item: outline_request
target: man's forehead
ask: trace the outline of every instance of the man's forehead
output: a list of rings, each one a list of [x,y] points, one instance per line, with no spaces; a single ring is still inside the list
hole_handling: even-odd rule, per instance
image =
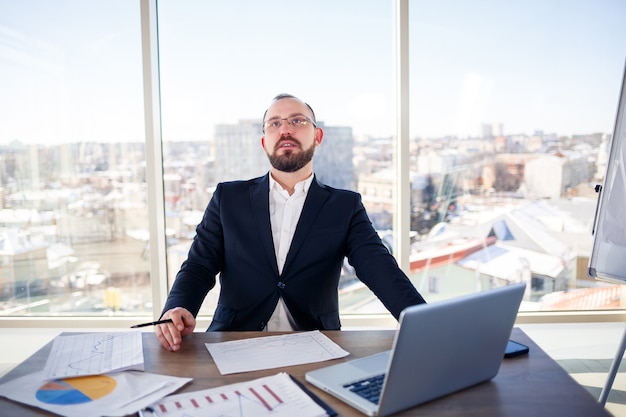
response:
[[[281,116],[288,116],[294,114],[301,114],[306,115],[310,117],[310,112],[307,107],[305,103],[297,99],[291,98],[283,98],[272,103],[268,109],[267,114],[268,118],[272,117]]]

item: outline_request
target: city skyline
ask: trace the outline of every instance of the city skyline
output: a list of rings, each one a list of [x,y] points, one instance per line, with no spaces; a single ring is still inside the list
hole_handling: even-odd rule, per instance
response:
[[[287,90],[309,102],[327,125],[353,127],[355,135],[393,136],[395,127],[393,60],[393,2],[372,0],[364,2],[317,2],[314,7],[303,1],[290,2],[288,8],[280,1],[250,2],[244,15],[238,2],[159,1],[164,140],[210,140],[215,124],[260,118],[273,95]],[[446,1],[442,2],[410,1],[410,103],[411,137],[479,136],[483,124],[503,124],[505,134],[531,134],[538,130],[559,135],[612,133],[626,55],[625,3],[615,0],[563,2],[540,0],[508,3]],[[138,3],[124,1],[51,3],[39,0],[19,2],[0,0],[0,81],[3,93],[0,103],[0,142],[143,141],[143,108],[139,16]]]

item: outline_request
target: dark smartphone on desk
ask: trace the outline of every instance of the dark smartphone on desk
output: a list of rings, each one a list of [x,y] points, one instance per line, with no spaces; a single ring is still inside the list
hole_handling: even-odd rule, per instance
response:
[[[505,351],[504,358],[510,358],[526,354],[529,352],[529,347],[520,343],[510,340],[509,340]]]

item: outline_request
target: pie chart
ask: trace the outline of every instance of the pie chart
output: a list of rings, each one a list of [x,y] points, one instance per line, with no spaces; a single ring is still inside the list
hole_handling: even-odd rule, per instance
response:
[[[113,392],[117,384],[116,380],[110,377],[103,375],[90,376],[62,379],[47,382],[38,389],[36,393],[36,398],[43,403],[58,405],[72,405],[84,403],[99,399]]]

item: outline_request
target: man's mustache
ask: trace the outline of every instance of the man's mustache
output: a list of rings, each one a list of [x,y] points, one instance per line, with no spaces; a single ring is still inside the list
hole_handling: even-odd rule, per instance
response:
[[[281,147],[281,145],[285,142],[290,142],[302,150],[302,146],[300,142],[296,139],[290,136],[284,136],[277,142],[274,149],[276,150]]]

